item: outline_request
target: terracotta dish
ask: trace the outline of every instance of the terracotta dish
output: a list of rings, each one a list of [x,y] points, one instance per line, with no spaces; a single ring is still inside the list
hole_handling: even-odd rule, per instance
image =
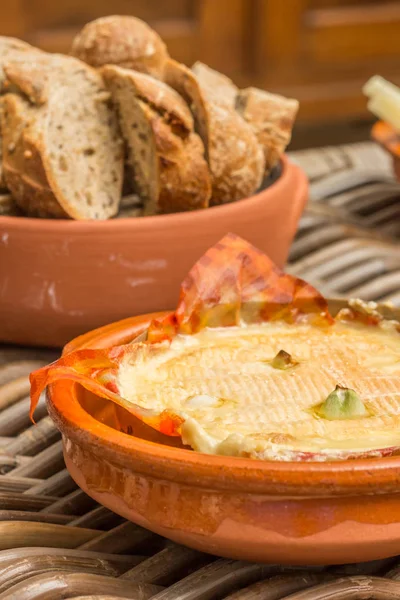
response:
[[[387,123],[382,121],[377,121],[372,128],[372,138],[383,147],[386,151],[390,153],[393,159],[393,166],[397,178],[400,182],[400,135],[394,130],[392,126]]]
[[[348,326],[365,333],[362,339],[368,347],[369,337],[389,336],[391,345],[385,347],[396,369],[398,324],[386,319],[398,319],[400,312],[383,307],[381,316],[373,306],[341,301],[328,302],[311,286],[277,269],[267,257],[236,236],[228,235],[199,260],[182,283],[179,303],[175,312],[135,317],[85,335],[68,344],[60,360],[31,374],[32,413],[43,389],[49,384],[48,404],[50,415],[62,432],[66,464],[73,478],[89,495],[123,516],[168,538],[204,551],[233,558],[266,562],[309,564],[343,563],[374,560],[398,554],[400,550],[400,460],[397,447],[387,447],[366,457],[364,450],[353,452],[358,458],[321,458],[321,454],[299,455],[291,461],[251,459],[193,452],[181,442],[186,418],[171,410],[151,411],[149,404],[154,403],[153,391],[142,407],[121,396],[121,366],[137,364],[148,382],[156,377],[164,391],[168,382],[158,370],[147,372],[143,353],[154,353],[160,360],[160,349],[167,348],[170,361],[174,341],[185,338],[192,354],[195,335],[202,332],[222,335],[224,339],[237,329],[264,325],[272,328],[280,324],[288,337],[292,326],[299,333],[310,326],[321,333],[333,349],[339,309]],[[386,357],[385,353],[373,359],[374,368],[367,382],[368,411],[389,397],[390,407],[395,401],[390,377],[376,375]],[[340,418],[343,431],[369,427],[375,419],[397,418],[396,410],[380,414],[354,415],[326,417],[321,426],[332,433]],[[256,382],[272,376],[274,395],[283,380],[285,386],[298,388],[306,364],[296,363],[299,373],[267,375],[267,370]],[[302,387],[304,396],[322,385],[319,373],[331,373],[313,366],[310,386]],[[346,343],[345,330],[339,329],[341,357]],[[284,447],[288,439],[274,437],[274,445]],[[342,370],[351,359],[352,350],[346,350]],[[136,388],[141,384],[137,375],[130,385]],[[357,364],[363,365],[362,354],[357,354]],[[279,402],[290,402],[288,392]],[[179,391],[180,378],[176,383],[176,395]],[[332,360],[339,350],[331,350]],[[133,340],[147,343],[130,344]]]
[[[39,346],[61,346],[74,337],[94,328],[129,316],[172,308],[177,302],[179,285],[192,264],[211,246],[230,230],[244,237],[264,251],[280,266],[284,264],[308,195],[308,183],[304,173],[284,157],[280,176],[270,187],[248,199],[202,211],[99,222],[80,222],[9,217],[0,217],[0,341]]]

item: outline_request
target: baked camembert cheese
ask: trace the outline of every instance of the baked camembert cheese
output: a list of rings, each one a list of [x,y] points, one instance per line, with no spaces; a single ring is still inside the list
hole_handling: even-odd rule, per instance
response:
[[[178,335],[170,342],[162,342],[155,348],[143,347],[142,357],[131,363],[129,357],[121,363],[118,376],[119,393],[130,402],[144,408],[151,406],[156,412],[170,411],[182,419],[181,431],[183,442],[199,452],[267,459],[291,460],[318,454],[321,460],[400,445],[400,353],[399,334],[392,328],[372,327],[364,324],[336,321],[328,330],[308,324],[290,325],[280,322],[229,328],[205,329],[194,335]],[[341,407],[340,388],[353,391],[354,405]],[[295,364],[282,368],[276,367],[276,358],[283,350]],[[339,410],[332,417],[324,412],[329,395],[334,406],[337,395]]]
[[[324,301],[313,288],[287,275],[277,273],[280,295],[265,299],[269,285],[249,295],[243,269],[235,275],[242,277],[239,312],[235,294],[226,284],[226,266],[223,291],[216,303],[214,289],[207,301],[199,283],[206,279],[193,272],[190,285],[185,288],[175,319],[155,324],[149,331],[149,340],[110,350],[110,367],[93,372],[81,383],[90,389],[119,403],[149,424],[170,435],[180,435],[184,444],[199,452],[267,460],[337,460],[365,456],[373,457],[393,453],[400,445],[400,340],[397,322],[386,321],[377,313],[374,305],[352,302],[333,319],[327,312]],[[289,303],[287,294],[288,284],[294,281]],[[256,301],[248,302],[262,290],[264,295]],[[249,280],[252,286],[257,279],[257,269]],[[83,355],[76,364],[82,371]]]

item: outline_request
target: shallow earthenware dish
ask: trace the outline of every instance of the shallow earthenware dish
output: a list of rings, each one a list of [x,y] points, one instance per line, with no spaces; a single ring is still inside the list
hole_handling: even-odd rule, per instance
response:
[[[377,121],[372,128],[372,138],[392,156],[394,173],[398,181],[400,181],[400,136],[388,123],[381,121]]]
[[[203,551],[232,558],[263,562],[295,564],[333,564],[374,560],[400,554],[400,457],[351,460],[343,462],[308,463],[286,463],[204,455],[184,448],[177,439],[159,434],[113,403],[97,398],[72,381],[61,381],[50,385],[48,393],[49,412],[62,433],[66,465],[73,478],[86,493],[118,514],[172,540]],[[82,336],[68,344],[65,353],[86,347],[99,348],[128,342],[144,331],[155,314],[121,321]],[[330,301],[332,314],[345,305],[344,301]],[[400,311],[384,310],[385,317],[400,318]]]
[[[308,183],[304,173],[284,157],[280,176],[264,190],[250,198],[203,211],[96,222],[81,222],[0,216],[0,341],[26,345],[62,347],[69,340],[89,330],[126,317],[174,307],[177,302],[180,283],[190,268],[207,249],[212,246],[228,232],[236,233],[262,250],[280,267],[284,264],[308,195]]]

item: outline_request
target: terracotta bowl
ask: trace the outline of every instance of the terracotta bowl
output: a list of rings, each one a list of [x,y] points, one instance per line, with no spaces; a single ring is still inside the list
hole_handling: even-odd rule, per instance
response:
[[[175,541],[209,553],[237,559],[292,564],[335,564],[379,559],[400,554],[400,457],[352,460],[346,462],[304,463],[265,462],[241,458],[209,456],[186,449],[177,441],[170,445],[171,439],[150,429],[124,410],[105,400],[99,399],[71,381],[61,381],[50,386],[48,396],[49,413],[63,434],[64,454],[67,468],[79,486],[96,500],[127,519]],[[125,320],[82,336],[69,344],[65,352],[85,347],[93,348],[128,342],[145,330],[154,314]],[[333,314],[346,303],[337,301],[330,304]],[[400,311],[388,315],[399,318]],[[131,434],[121,432],[122,427]]]
[[[223,206],[195,212],[131,219],[122,219],[105,222],[83,222],[44,220],[16,217],[0,217],[0,341],[39,346],[63,346],[67,341],[84,332],[127,316],[171,308],[177,304],[180,282],[198,258],[228,232],[236,233],[265,252],[280,266],[284,264],[308,195],[308,183],[304,173],[284,157],[281,176],[269,187],[250,198]]]

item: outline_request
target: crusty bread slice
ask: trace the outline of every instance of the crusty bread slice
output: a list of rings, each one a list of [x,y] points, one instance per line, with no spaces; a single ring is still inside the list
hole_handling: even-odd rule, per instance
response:
[[[127,144],[128,162],[131,166],[136,188],[144,203],[144,214],[153,214],[157,212],[170,212],[203,208],[208,206],[211,190],[209,170],[204,157],[204,149],[200,138],[194,133],[192,117],[182,98],[173,90],[163,83],[146,75],[112,65],[108,65],[101,70],[119,113],[121,128]]]
[[[67,215],[55,198],[48,181],[36,140],[32,137],[35,132],[35,127],[30,131],[31,124],[36,123],[36,130],[40,119],[46,122],[45,108],[36,109],[26,100],[15,94],[6,94],[3,99],[2,129],[4,133],[3,138],[4,153],[3,158],[3,164],[5,180],[14,197],[17,204],[27,215],[65,218]]]
[[[251,129],[234,109],[226,105],[209,102],[208,106],[210,127],[209,140],[209,159],[212,175],[213,191],[212,204],[222,204],[251,196],[260,188],[264,173],[264,158],[262,149]]]
[[[116,116],[100,74],[89,66],[76,59],[59,55],[48,55],[48,61],[38,73],[34,68],[30,82],[26,66],[16,62],[5,66],[6,72],[12,73],[13,88],[19,88],[23,94],[32,89],[40,90],[41,106],[36,106],[14,93],[4,96],[4,113],[3,117],[4,149],[3,166],[6,183],[22,210],[30,215],[82,219],[106,219],[116,214],[121,196],[123,172],[123,148]]]
[[[36,55],[31,55],[25,58],[17,57],[11,62],[5,62],[3,66],[5,91],[25,95],[32,104],[39,105],[45,104],[48,100],[49,92],[50,79],[52,71],[50,65],[55,65],[56,61],[52,54],[42,54]]]
[[[22,41],[12,37],[0,36],[0,95],[6,91],[4,87],[6,79],[4,71],[4,63],[11,59],[15,59],[18,57],[27,57],[34,53],[39,55],[40,51],[32,46]],[[6,189],[6,184],[2,174],[2,139],[1,128],[0,131],[0,189]],[[0,97],[0,122],[1,120],[2,100]]]
[[[209,87],[206,82],[204,89],[194,72],[176,61],[168,60],[164,74],[165,81],[179,93],[186,101],[190,107],[195,118],[196,128],[204,143],[212,179],[212,204],[221,204],[248,197],[257,191],[262,182],[264,171],[264,158],[262,150],[251,128],[229,103],[225,101],[219,101],[216,95],[208,93]]]
[[[113,15],[111,16],[103,17],[86,24],[73,40],[71,52],[72,55],[95,67],[100,67],[107,64],[113,64],[148,74],[158,78],[162,78],[165,63],[168,57],[168,52],[164,43],[158,34],[143,21],[133,16],[125,16]]]
[[[235,108],[236,98],[239,92],[239,88],[235,85],[231,79],[225,75],[211,68],[207,65],[199,61],[198,61],[192,66],[192,70],[196,77],[203,91],[207,96],[208,99],[219,103],[223,103]]]
[[[0,36],[0,94],[7,90],[4,89],[4,85],[6,78],[4,72],[4,64],[11,60],[15,60],[19,57],[24,58],[29,57],[32,53],[39,54],[43,52],[27,43],[12,37]]]
[[[255,88],[250,87],[239,92],[237,99],[237,109],[246,121],[249,123],[263,148],[266,162],[266,172],[269,172],[277,163],[290,142],[292,130],[299,107],[299,102],[294,99],[289,99],[280,95],[271,93]]]
[[[209,133],[209,117],[205,98],[198,81],[193,72],[186,66],[170,58],[166,63],[164,73],[164,82],[173,89],[185,100],[193,115],[195,124],[195,129],[203,141],[204,145],[206,158],[208,159]]]
[[[193,122],[193,118],[189,108],[178,93],[166,84],[151,77],[137,72],[132,72],[130,79],[135,88],[135,96],[151,107],[175,130],[183,136],[193,131],[194,126]],[[111,69],[105,69],[105,73],[111,72],[118,73],[122,76],[124,72]]]

